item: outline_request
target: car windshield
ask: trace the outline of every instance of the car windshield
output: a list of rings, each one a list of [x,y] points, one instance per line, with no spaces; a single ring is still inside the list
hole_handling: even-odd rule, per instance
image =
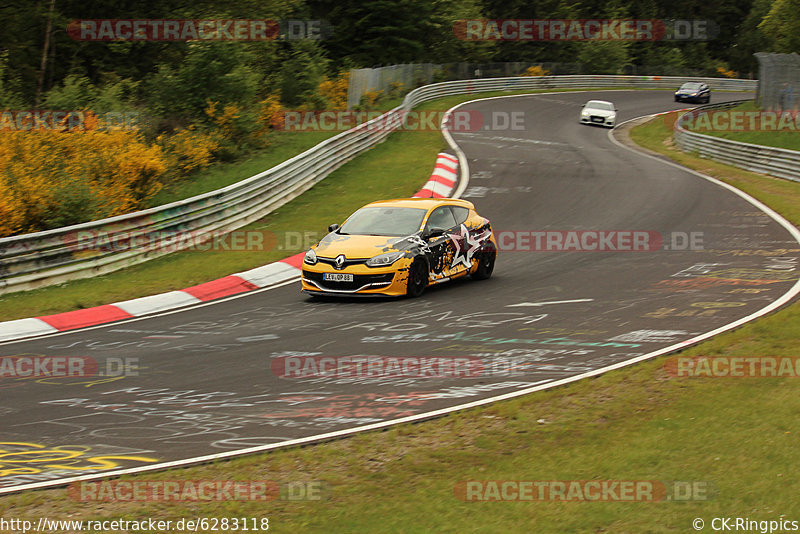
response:
[[[681,86],[682,91],[683,90],[688,90],[695,91],[701,88],[701,84],[697,83],[686,83]]]
[[[613,104],[607,102],[597,101],[589,101],[585,107],[588,108],[603,110],[612,111],[614,110]]]
[[[427,211],[426,209],[401,207],[378,206],[380,207],[363,207],[351,215],[338,231],[341,234],[349,235],[353,234],[362,235],[403,236],[409,235],[419,231],[423,219]]]

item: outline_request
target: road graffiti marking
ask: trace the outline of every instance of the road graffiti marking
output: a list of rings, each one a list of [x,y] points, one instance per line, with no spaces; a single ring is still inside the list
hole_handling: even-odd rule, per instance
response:
[[[111,470],[121,466],[121,462],[140,462],[151,463],[160,461],[152,457],[125,455],[90,455],[91,447],[78,445],[48,446],[37,443],[23,442],[0,442],[0,478],[19,475],[30,475],[42,473],[48,470],[58,470],[94,472]]]

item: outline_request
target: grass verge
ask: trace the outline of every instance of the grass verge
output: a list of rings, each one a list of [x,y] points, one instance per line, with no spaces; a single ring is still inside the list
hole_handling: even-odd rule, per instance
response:
[[[673,126],[679,114],[675,112],[658,117],[633,129],[630,135],[634,142],[647,149],[668,157],[679,163],[724,181],[746,192],[774,209],[796,225],[800,224],[800,202],[798,202],[797,192],[800,185],[790,181],[750,172],[728,165],[687,153],[674,148],[672,138]]]
[[[0,498],[2,517],[81,519],[215,517],[269,517],[272,532],[692,532],[692,520],[703,519],[708,533],[714,517],[744,517],[756,521],[800,520],[800,505],[796,504],[800,481],[793,473],[800,436],[797,414],[800,381],[788,379],[672,379],[664,369],[664,357],[574,384],[423,423],[404,425],[322,445],[286,450],[181,470],[127,478],[137,480],[225,480],[324,481],[331,486],[321,501],[178,503],[79,503],[70,499],[63,488]],[[469,480],[621,480],[700,481],[712,489],[706,500],[683,502],[462,502],[453,493],[458,481]],[[800,336],[800,305],[795,305],[687,350],[685,355],[798,356],[797,341]],[[669,150],[670,128],[658,119],[634,131],[633,138],[686,164],[730,182],[742,183],[765,202],[785,194],[788,207],[800,206],[800,186],[749,173],[744,177],[736,170]],[[797,211],[773,206],[796,225],[800,222]]]
[[[193,176],[168,185],[149,201],[149,207],[155,207],[222,188],[255,175],[279,164],[311,148],[321,142],[341,132],[327,130],[294,132],[288,131],[274,131],[269,136],[270,147],[254,153],[249,157],[234,163],[217,163]],[[381,101],[374,111],[382,112],[390,110],[402,103],[402,98],[394,98]]]
[[[721,111],[712,111],[708,113],[709,122],[698,118],[690,129],[699,133],[741,142],[769,146],[791,150],[800,151],[800,115],[782,120],[778,118],[773,122],[761,121],[756,114],[762,110],[752,101],[747,101],[729,110]],[[738,121],[733,119],[732,112],[743,112],[742,119]],[[720,115],[719,119],[713,120],[716,114]],[[754,122],[751,125],[751,117]]]
[[[281,163],[301,153],[328,138],[339,132],[272,132],[270,136],[270,148],[258,152],[245,159],[232,163],[216,163],[194,176],[169,184],[148,201],[148,207],[154,207],[185,199],[228,186],[235,182],[243,180]]]

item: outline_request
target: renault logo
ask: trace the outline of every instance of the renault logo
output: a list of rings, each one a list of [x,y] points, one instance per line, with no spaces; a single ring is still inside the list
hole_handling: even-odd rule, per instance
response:
[[[346,257],[342,254],[340,254],[340,255],[336,257],[334,261],[336,270],[340,270],[343,269],[345,263]]]

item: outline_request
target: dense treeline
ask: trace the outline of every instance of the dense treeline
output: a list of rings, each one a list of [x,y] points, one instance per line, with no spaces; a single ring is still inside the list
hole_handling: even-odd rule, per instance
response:
[[[793,0],[710,0],[703,2],[678,2],[663,0],[583,0],[579,2],[514,0],[152,0],[15,0],[0,8],[3,24],[0,41],[3,64],[0,106],[30,106],[43,102],[47,92],[72,77],[84,78],[95,86],[132,82],[116,91],[144,99],[160,110],[168,108],[178,116],[189,112],[203,92],[219,82],[220,74],[236,70],[238,98],[269,94],[279,88],[294,98],[314,89],[321,76],[354,66],[372,66],[410,62],[509,61],[602,63],[601,70],[618,70],[626,64],[727,68],[744,75],[755,72],[756,62],[752,55],[756,51],[790,52],[800,49],[800,12]],[[476,42],[457,39],[452,26],[459,19],[488,19],[607,18],[713,20],[720,28],[719,36],[706,42],[620,42],[604,47],[599,43],[575,42]],[[209,50],[198,51],[195,42],[84,42],[71,39],[66,28],[73,19],[116,19],[324,19],[335,27],[330,38],[315,42],[284,41],[217,43]],[[196,69],[209,69],[206,84],[176,93],[163,87],[165,78],[192,76],[185,63],[194,60]],[[43,76],[41,64],[49,20],[50,29]],[[186,95],[189,99],[178,110],[171,107]],[[36,102],[37,86],[41,85],[40,102]]]
[[[619,73],[634,65],[718,72],[747,77],[758,71],[754,51],[800,51],[800,13],[794,0],[708,0],[704,2],[678,2],[663,0],[543,0],[211,0],[13,0],[0,6],[0,110],[86,110],[87,124],[96,128],[80,140],[67,138],[69,127],[41,132],[20,131],[7,115],[0,115],[0,235],[39,230],[136,209],[169,181],[181,179],[216,160],[229,160],[269,144],[271,118],[281,109],[341,109],[345,104],[348,69],[411,62],[557,62],[585,64],[584,72]],[[563,42],[470,41],[459,38],[453,27],[456,21],[482,19],[632,19],[706,19],[720,27],[716,38],[706,41],[589,41]],[[322,40],[210,41],[81,41],[70,37],[69,22],[80,19],[209,19],[326,20],[333,28]],[[149,118],[134,129],[108,131],[101,120],[110,111]],[[43,160],[34,156],[44,151],[49,155]]]

